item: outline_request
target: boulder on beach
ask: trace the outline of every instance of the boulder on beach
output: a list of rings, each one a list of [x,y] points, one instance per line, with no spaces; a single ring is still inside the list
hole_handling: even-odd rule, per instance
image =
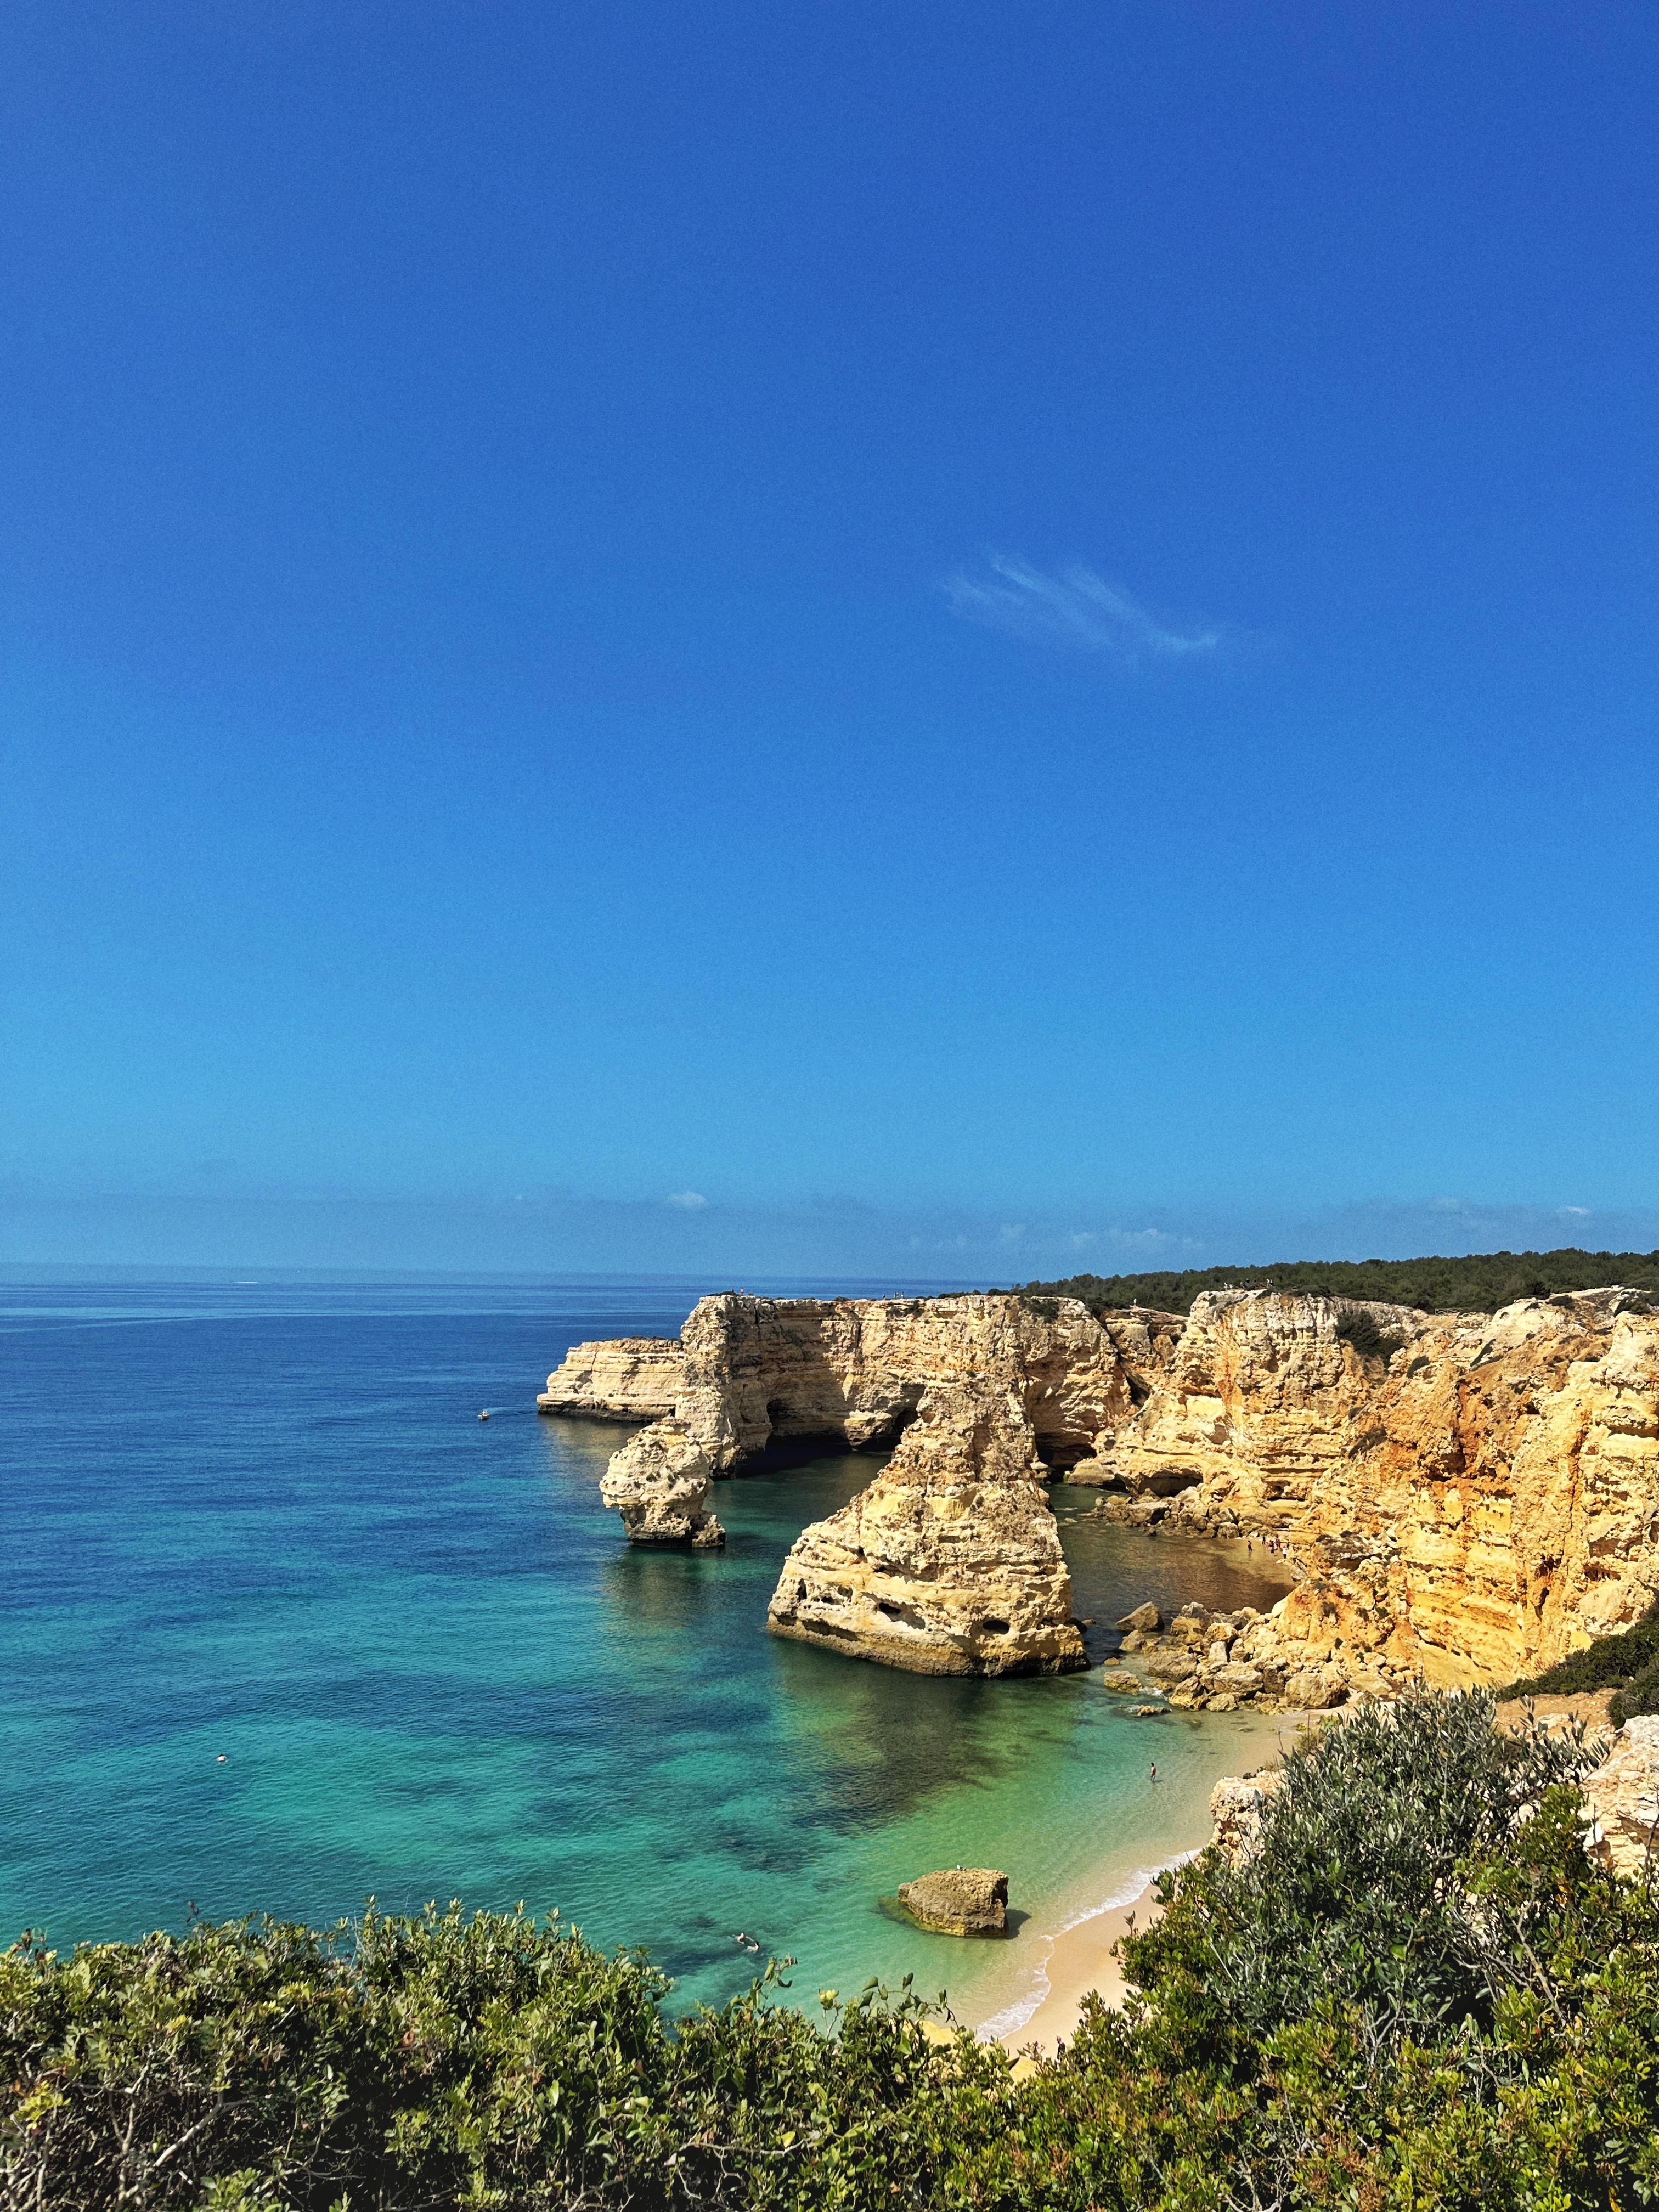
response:
[[[958,1936],[1006,1933],[1007,1875],[998,1869],[962,1868],[930,1873],[899,1887],[897,1898],[920,1926],[933,1931]]]
[[[1157,1633],[1162,1627],[1162,1616],[1156,1604],[1147,1601],[1121,1619],[1117,1624],[1119,1630],[1127,1633],[1139,1632]]]

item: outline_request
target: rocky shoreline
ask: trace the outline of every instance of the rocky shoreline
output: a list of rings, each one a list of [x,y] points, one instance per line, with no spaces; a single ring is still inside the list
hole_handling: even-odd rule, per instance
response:
[[[1176,1710],[1321,1709],[1395,1695],[1413,1681],[1450,1686],[1516,1680],[1645,1614],[1659,1595],[1659,1321],[1646,1294],[1612,1285],[1468,1316],[1264,1291],[1206,1292],[1187,1316],[1138,1310],[1095,1316],[1076,1300],[988,1293],[893,1300],[703,1299],[679,1338],[577,1346],[549,1379],[541,1408],[648,1422],[614,1457],[603,1487],[632,1542],[719,1546],[712,1486],[723,1477],[827,1450],[896,1448],[893,1462],[848,1508],[802,1534],[773,1599],[769,1626],[851,1656],[933,1672],[1048,1672],[1079,1664],[1067,1579],[1043,1485],[1054,1480],[1099,1490],[1101,1516],[1167,1533],[1270,1540],[1299,1579],[1270,1613],[1180,1617],[1122,1657]]]

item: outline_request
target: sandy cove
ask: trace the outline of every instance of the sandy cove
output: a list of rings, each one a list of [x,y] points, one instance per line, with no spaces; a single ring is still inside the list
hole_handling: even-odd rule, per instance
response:
[[[1025,2021],[999,2038],[1007,2050],[1019,2053],[1036,2045],[1045,2056],[1053,2056],[1057,2045],[1071,2041],[1078,2026],[1085,1996],[1096,1990],[1109,2007],[1122,2003],[1128,1988],[1113,1949],[1132,1927],[1143,1932],[1160,1911],[1154,1875],[1131,1897],[1108,1904],[1058,1930],[1037,1966],[1047,1985],[1034,2011]],[[1246,1751],[1257,1747],[1267,1756],[1240,1760],[1241,1771],[1275,1766],[1304,1729],[1320,1724],[1326,1716],[1301,1712],[1279,1717],[1273,1741],[1240,1747]],[[1175,1870],[1193,1860],[1211,1838],[1171,1855],[1159,1871]]]
[[[1007,2050],[1018,2053],[1036,2044],[1045,2056],[1053,2057],[1057,2045],[1070,2041],[1078,2026],[1085,1995],[1096,1990],[1109,2006],[1121,2004],[1128,1989],[1112,1950],[1133,1923],[1143,1930],[1159,1910],[1155,1884],[1151,1882],[1127,1903],[1109,1906],[1055,1935],[1040,1968],[1048,1986],[1029,2021],[1000,2038]]]

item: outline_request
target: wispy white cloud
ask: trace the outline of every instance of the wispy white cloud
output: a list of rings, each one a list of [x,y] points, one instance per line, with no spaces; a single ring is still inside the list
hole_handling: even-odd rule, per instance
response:
[[[692,1189],[682,1191],[668,1194],[665,1203],[672,1206],[684,1210],[697,1210],[706,1207],[708,1202],[704,1195]]]
[[[1128,593],[1079,563],[1051,574],[1014,557],[988,554],[984,574],[956,571],[945,583],[947,603],[956,616],[1021,636],[1044,639],[1084,651],[1105,653],[1126,665],[1212,659],[1242,634],[1224,626],[1161,620]]]

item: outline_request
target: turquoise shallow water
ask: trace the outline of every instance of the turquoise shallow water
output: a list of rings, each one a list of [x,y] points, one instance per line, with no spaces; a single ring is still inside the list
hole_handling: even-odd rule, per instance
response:
[[[30,1925],[65,1943],[253,1910],[325,1920],[356,1910],[369,1893],[398,1910],[434,1898],[562,1911],[601,1943],[644,1943],[688,1999],[720,2000],[753,1972],[735,1929],[798,1958],[799,1993],[911,1972],[973,2022],[1017,2021],[1036,1996],[1048,1937],[1202,1838],[1212,1781],[1261,1753],[1262,1724],[1208,1717],[1133,1722],[1091,1676],[992,1684],[912,1678],[767,1637],[764,1608],[789,1542],[869,1480],[877,1462],[852,1455],[720,1488],[729,1548],[717,1556],[629,1552],[596,1490],[617,1427],[536,1419],[532,1395],[568,1344],[597,1334],[675,1333],[696,1293],[658,1287],[169,1285],[85,1288],[0,1285],[0,1932]],[[1243,1557],[1079,1522],[1089,1498],[1055,1491],[1078,1603],[1097,1654],[1116,1641],[1104,1626],[1145,1595],[1267,1603],[1276,1592]],[[965,1944],[921,1934],[884,1902],[907,1876],[957,1862],[1007,1868],[1019,1927],[1013,1942]]]

